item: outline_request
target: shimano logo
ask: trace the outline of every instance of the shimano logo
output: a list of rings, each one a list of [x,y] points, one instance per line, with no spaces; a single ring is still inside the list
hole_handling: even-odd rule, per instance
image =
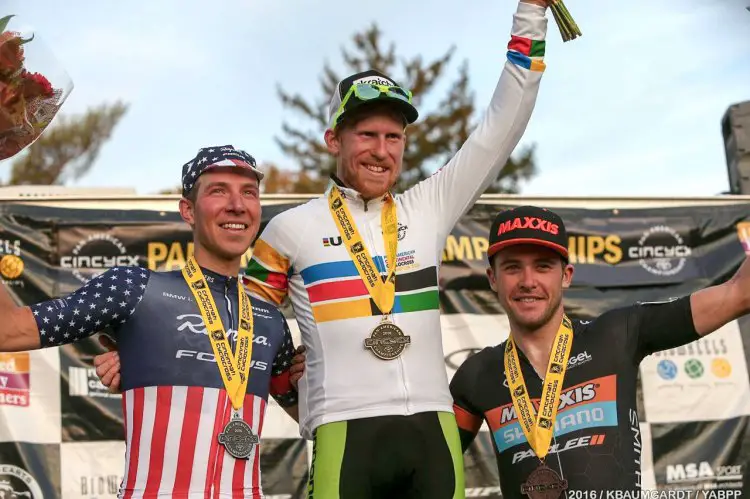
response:
[[[176,331],[181,332],[186,329],[195,334],[200,334],[207,335],[207,331],[202,316],[198,314],[183,314],[178,316],[177,315],[177,320],[182,321],[178,326]],[[253,343],[259,345],[270,346],[267,336],[255,335],[254,334]],[[234,329],[229,329],[227,332],[227,338],[231,341],[236,341],[238,333],[238,331]]]
[[[184,358],[193,358],[197,360],[208,362],[215,363],[215,357],[212,353],[189,350],[177,350],[175,358],[179,359]],[[268,362],[251,360],[250,365],[251,368],[263,371],[268,370]]]

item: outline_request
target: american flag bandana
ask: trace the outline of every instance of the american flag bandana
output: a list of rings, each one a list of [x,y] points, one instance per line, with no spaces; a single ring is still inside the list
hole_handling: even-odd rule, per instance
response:
[[[248,170],[255,174],[260,182],[264,176],[262,172],[257,169],[256,162],[253,156],[242,150],[236,149],[232,145],[216,146],[201,148],[198,152],[195,158],[183,165],[182,172],[182,194],[186,197],[195,184],[199,176],[209,169],[215,167],[235,167]]]

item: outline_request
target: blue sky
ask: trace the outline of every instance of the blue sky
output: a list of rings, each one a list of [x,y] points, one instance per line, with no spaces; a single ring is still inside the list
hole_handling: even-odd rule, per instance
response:
[[[89,174],[71,186],[135,187],[141,195],[177,185],[181,167],[202,145],[231,143],[252,153],[259,160],[294,168],[273,141],[284,119],[294,119],[279,103],[274,90],[279,82],[288,90],[319,96],[318,77],[325,60],[341,69],[340,46],[349,42],[351,35],[375,20],[406,57],[419,53],[429,60],[442,54],[451,44],[457,47],[453,72],[467,58],[478,107],[482,109],[493,91],[503,63],[515,0],[402,2],[395,0],[372,2],[287,0],[282,2],[170,0],[133,2],[4,0],[7,10],[35,27],[74,80],[75,87],[63,111],[77,114],[90,106],[121,99],[131,106]],[[750,13],[745,8],[750,0],[618,1],[566,0],[585,36],[563,45],[550,13],[545,75],[535,111],[521,144],[537,143],[538,176],[522,188],[524,193],[536,195],[713,195],[727,189],[726,163],[719,121],[729,104],[750,100]],[[0,178],[8,178],[9,162],[0,164]]]

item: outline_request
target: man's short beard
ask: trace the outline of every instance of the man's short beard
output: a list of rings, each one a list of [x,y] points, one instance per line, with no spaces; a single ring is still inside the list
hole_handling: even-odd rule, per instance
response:
[[[549,306],[539,319],[531,321],[523,321],[520,317],[516,317],[511,308],[509,306],[508,315],[510,320],[525,332],[531,333],[535,332],[544,326],[549,323],[550,319],[554,316],[562,300],[562,296],[559,296],[555,302],[551,302]]]

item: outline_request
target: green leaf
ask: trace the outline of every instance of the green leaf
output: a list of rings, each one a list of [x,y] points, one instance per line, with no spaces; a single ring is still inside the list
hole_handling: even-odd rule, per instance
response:
[[[24,40],[25,39],[21,39],[21,45],[25,44],[33,40],[35,36],[36,35],[32,34],[31,38]]]
[[[0,32],[4,32],[10,20],[15,15],[9,15],[0,19]]]

